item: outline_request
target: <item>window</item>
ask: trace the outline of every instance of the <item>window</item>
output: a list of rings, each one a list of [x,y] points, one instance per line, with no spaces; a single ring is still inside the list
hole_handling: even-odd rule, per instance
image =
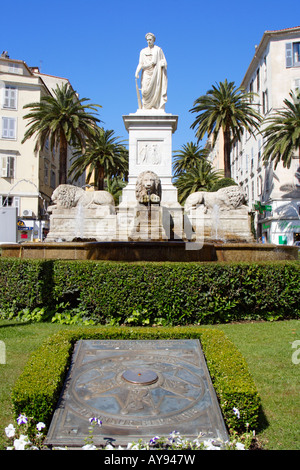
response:
[[[294,65],[300,65],[300,42],[296,43],[293,43],[293,53]]]
[[[47,186],[48,185],[49,173],[49,166],[48,162],[45,161],[44,164],[44,182]]]
[[[294,79],[293,85],[293,89],[294,93],[299,92],[300,92],[300,78],[296,79]]]
[[[56,187],[56,179],[55,170],[53,169],[51,169],[50,180],[50,184],[51,188],[55,189]]]
[[[267,113],[269,109],[267,108],[269,107],[268,104],[268,92],[267,90],[262,93],[263,109],[263,114],[266,114]]]
[[[12,207],[13,205],[13,197],[11,196],[2,195],[0,200],[1,206],[2,207]]]
[[[293,67],[300,66],[300,42],[297,42],[293,43],[286,43],[286,67]]]
[[[2,156],[1,159],[1,177],[8,178],[14,178],[15,174],[15,157],[13,156]]]
[[[256,78],[257,92],[259,92],[260,88],[260,73],[259,68],[256,73]]]
[[[253,79],[250,83],[249,90],[249,91],[252,95],[253,91]],[[250,102],[253,102],[253,96],[250,97]]]
[[[22,74],[22,69],[19,64],[14,63],[10,63],[9,68],[9,72],[11,73],[18,74]]]
[[[20,205],[20,198],[18,197],[14,197],[6,195],[2,195],[1,197],[0,195],[0,207],[16,207],[17,209],[17,215],[19,215]]]
[[[268,80],[267,79],[267,59],[265,55],[263,62],[263,69],[264,81]]]
[[[2,138],[11,139],[16,139],[16,119],[14,118],[2,117],[2,135],[1,133]]]
[[[259,176],[257,178],[257,194],[259,197],[262,193],[262,178],[263,177]]]
[[[17,91],[16,87],[10,86],[5,86],[4,91],[4,97],[3,104],[3,108],[17,109]]]
[[[254,168],[254,150],[252,146],[251,148],[251,172],[253,172]]]
[[[260,167],[261,153],[261,139],[258,139],[258,168]]]

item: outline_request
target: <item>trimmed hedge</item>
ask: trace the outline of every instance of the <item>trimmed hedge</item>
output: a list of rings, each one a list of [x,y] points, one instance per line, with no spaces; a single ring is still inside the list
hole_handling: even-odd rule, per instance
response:
[[[61,391],[70,362],[74,343],[81,339],[199,339],[204,353],[212,380],[228,430],[243,431],[247,429],[247,422],[251,430],[257,428],[260,408],[260,398],[243,356],[221,330],[195,327],[150,328],[144,327],[125,327],[121,328],[107,327],[79,328],[56,334],[47,339],[37,351],[32,355],[15,385],[12,394],[13,405],[16,415],[22,413],[49,424]],[[241,414],[239,419],[234,413],[232,408],[237,408]]]
[[[57,305],[61,305],[64,311],[77,312],[84,312],[85,318],[91,319],[100,324],[164,325],[210,324],[253,319],[268,320],[299,318],[300,312],[299,298],[300,294],[299,271],[300,264],[296,261],[253,263],[128,263],[96,261],[25,260],[0,258],[0,304],[3,312],[18,312],[23,309],[45,308],[49,310],[57,311]]]

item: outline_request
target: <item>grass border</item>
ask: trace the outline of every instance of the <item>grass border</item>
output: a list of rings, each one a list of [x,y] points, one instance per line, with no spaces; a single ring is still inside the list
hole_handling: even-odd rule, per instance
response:
[[[150,339],[199,339],[225,422],[229,431],[243,432],[248,429],[257,429],[261,407],[261,401],[247,364],[243,356],[225,334],[220,330],[196,326],[186,327],[104,327],[79,327],[68,331],[60,332],[48,338],[30,357],[22,373],[15,383],[12,392],[12,399],[14,411],[16,415],[23,413],[49,425],[62,389],[71,360],[74,344],[81,339],[111,339],[125,339],[129,340]],[[233,412],[234,407],[239,411],[239,416]]]

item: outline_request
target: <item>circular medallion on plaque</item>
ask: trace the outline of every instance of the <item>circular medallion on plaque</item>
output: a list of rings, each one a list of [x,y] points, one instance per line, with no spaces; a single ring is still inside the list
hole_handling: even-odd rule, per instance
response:
[[[138,370],[140,369],[134,370],[130,369],[123,372],[122,377],[125,381],[135,385],[150,385],[156,383],[158,379],[158,375],[154,371],[150,370]]]

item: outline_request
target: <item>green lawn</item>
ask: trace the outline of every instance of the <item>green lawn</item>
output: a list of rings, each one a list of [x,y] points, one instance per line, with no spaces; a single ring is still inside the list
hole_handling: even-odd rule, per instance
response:
[[[265,449],[300,450],[299,434],[300,428],[300,403],[299,392],[300,364],[293,364],[292,355],[296,350],[291,348],[293,342],[300,339],[300,323],[296,320],[270,323],[260,322],[220,325],[216,325],[211,327],[222,329],[238,348],[246,359],[262,400],[264,415],[258,436]],[[4,444],[4,427],[13,421],[10,397],[10,391],[16,379],[22,371],[30,353],[36,349],[46,337],[53,334],[59,330],[70,328],[69,326],[46,323],[25,324],[6,321],[0,321],[0,338],[6,345],[6,364],[0,364],[0,449]]]

